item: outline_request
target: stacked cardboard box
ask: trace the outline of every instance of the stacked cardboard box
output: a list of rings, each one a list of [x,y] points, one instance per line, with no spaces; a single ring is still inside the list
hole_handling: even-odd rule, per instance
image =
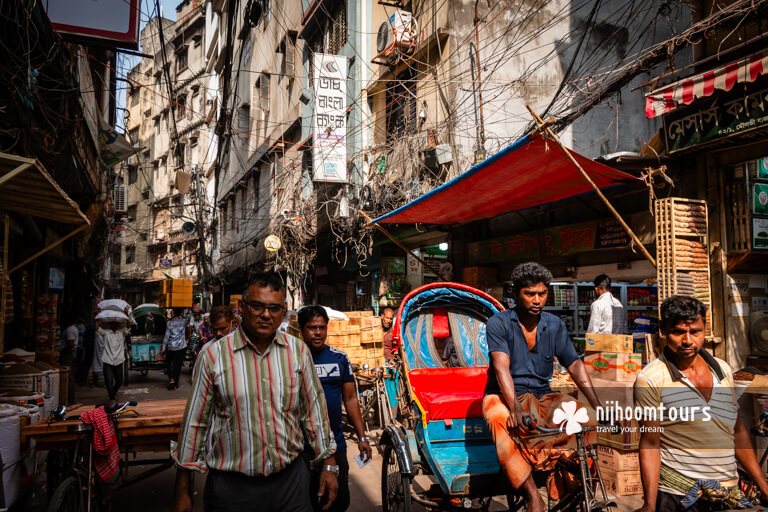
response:
[[[589,377],[619,382],[634,382],[637,373],[641,370],[643,354],[634,353],[634,344],[632,335],[620,335],[592,334],[588,333],[585,340],[586,346],[586,354],[584,360]]]
[[[360,365],[367,364],[372,368],[383,365],[383,331],[379,317],[373,316],[372,311],[364,311],[360,312],[348,312],[344,313],[350,318],[349,323],[350,341],[348,354],[352,362]]]
[[[161,294],[159,300],[159,307],[163,308],[192,307],[193,291],[193,281],[188,279],[169,279],[161,282]]]
[[[642,485],[639,466],[639,457],[640,425],[632,416],[628,420],[625,416],[628,409],[634,407],[633,388],[638,372],[642,369],[643,353],[635,353],[632,335],[587,334],[585,339],[586,351],[584,361],[596,392],[603,406],[605,414],[612,417],[621,430],[617,433],[605,432],[598,432],[598,461],[607,491],[611,494],[619,496],[642,494]],[[580,396],[581,401],[585,401],[585,397]]]

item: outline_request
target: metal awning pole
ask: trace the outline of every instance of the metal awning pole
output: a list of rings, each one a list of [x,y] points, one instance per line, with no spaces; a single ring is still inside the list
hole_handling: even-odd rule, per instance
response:
[[[62,237],[57,240],[23,261],[9,270],[8,274],[12,273],[21,268],[38,257],[54,248],[73,236],[87,228],[90,224],[84,224],[78,228],[63,237]]]
[[[0,288],[2,295],[0,298],[0,355],[4,354],[4,343],[5,337],[7,296],[8,268],[8,259],[10,227],[10,216],[5,213],[4,218],[3,256],[2,261],[2,283]]]
[[[423,265],[441,279],[445,279],[440,272],[409,249],[403,244],[397,240],[386,230],[378,224],[373,224],[371,218],[364,212],[362,210],[358,210],[361,215],[366,219],[368,223],[373,225],[399,247],[412,256]]]
[[[591,186],[608,209],[619,222],[651,264],[656,267],[655,259],[648,251],[640,240],[600,190],[589,176],[575,159],[571,153],[565,148],[555,133],[547,126],[545,130],[548,136],[557,144],[567,157],[577,168],[585,179]],[[545,124],[536,112],[528,105],[525,105],[533,117],[539,127]]]

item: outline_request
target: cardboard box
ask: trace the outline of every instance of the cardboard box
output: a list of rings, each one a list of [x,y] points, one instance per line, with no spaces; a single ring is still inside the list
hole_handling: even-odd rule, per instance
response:
[[[628,353],[633,353],[633,339],[632,335],[620,335],[598,334],[587,333],[585,336],[586,351],[599,352]]]
[[[588,352],[585,353],[584,362],[587,368],[587,373],[592,377],[619,382],[634,382],[638,373],[642,368],[642,355],[633,353],[597,352]]]
[[[348,346],[360,346],[362,342],[361,330],[359,326],[350,326],[348,332]]]
[[[348,332],[349,322],[345,320],[329,320],[327,328],[327,333],[342,333],[346,334]]]
[[[381,323],[379,318],[371,316],[360,316],[358,317],[351,317],[349,323],[350,325],[354,325],[358,326],[362,329],[372,329],[377,326],[381,327]]]
[[[591,378],[592,384],[598,398],[604,406],[609,402],[615,402],[616,405],[621,407],[634,406],[633,391],[633,382],[619,382],[606,380],[598,378]],[[579,400],[587,404],[588,401],[581,391],[579,391]]]
[[[476,266],[474,267],[465,267],[463,270],[463,275],[462,282],[467,285],[478,288],[479,287],[485,288],[486,285],[497,285],[497,268],[481,267]]]
[[[629,451],[638,450],[641,435],[639,423],[635,420],[623,420],[616,423],[621,426],[621,432],[614,434],[607,432],[598,432],[598,444],[624,451]]]
[[[643,494],[643,489],[642,485],[641,474],[639,470],[633,471],[621,471],[617,472],[609,469],[603,469],[601,466],[601,471],[607,494],[618,496],[623,496]]]
[[[374,331],[371,327],[367,329],[362,329],[361,332],[361,343],[365,344],[366,343],[373,343],[376,341],[374,335]]]
[[[301,334],[298,328],[295,328],[291,326],[289,326],[286,330],[287,334],[288,334],[299,339],[302,339]]]
[[[605,445],[599,445],[596,447],[598,455],[598,463],[602,469],[608,469],[615,472],[632,471],[639,471],[640,467],[639,456],[639,450],[621,450]]]
[[[378,343],[382,343],[383,341],[383,327],[380,325],[376,325],[378,326],[374,326],[373,330],[374,342]]]
[[[326,344],[333,346],[337,348],[344,349],[348,347],[348,334],[344,334],[328,333],[326,340]]]
[[[363,349],[359,347],[348,347],[346,352],[350,360],[357,360],[365,358],[365,353]]]
[[[365,311],[358,311],[344,312],[347,317],[350,318],[350,322],[353,317],[360,317],[373,316],[373,311],[367,310]]]

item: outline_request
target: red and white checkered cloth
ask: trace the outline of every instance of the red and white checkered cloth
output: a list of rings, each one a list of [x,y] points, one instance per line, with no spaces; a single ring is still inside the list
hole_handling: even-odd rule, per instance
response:
[[[116,433],[112,422],[102,406],[96,409],[81,414],[80,417],[83,422],[94,426],[93,443],[95,453],[94,462],[97,472],[102,479],[106,481],[118,468],[120,456]]]

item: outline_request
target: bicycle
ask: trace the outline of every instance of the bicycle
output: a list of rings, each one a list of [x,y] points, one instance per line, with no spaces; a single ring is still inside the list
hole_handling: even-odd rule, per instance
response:
[[[574,434],[577,443],[576,460],[561,458],[556,464],[578,477],[580,484],[562,497],[554,507],[548,507],[549,512],[571,511],[578,509],[584,512],[593,512],[609,510],[616,507],[616,503],[608,498],[598,462],[598,457],[595,447],[586,440],[587,434],[598,430],[598,426],[582,425],[581,430]],[[523,423],[529,430],[539,432],[526,438],[545,437],[564,433],[560,428],[540,427],[532,417],[525,417]],[[522,496],[515,496],[515,507],[511,502],[509,506],[510,510],[515,510],[523,504]],[[608,425],[611,430],[617,429],[617,425]],[[597,494],[598,489],[602,495],[602,499],[598,499]]]
[[[754,503],[760,503],[761,494],[753,479],[740,465],[737,469],[739,480],[739,487],[742,492],[748,499]],[[757,424],[750,429],[751,433],[757,437],[768,438],[768,412],[762,412],[758,418]],[[765,467],[765,464],[768,459],[768,448],[766,448],[759,460],[759,465],[761,469]]]
[[[154,475],[172,466],[172,459],[169,459],[158,467],[148,470],[129,480],[124,472],[127,462],[123,462],[121,466],[122,483],[107,483],[95,475],[93,437],[94,429],[93,425],[81,422],[68,426],[67,431],[76,435],[75,447],[71,455],[71,468],[65,472],[63,480],[58,484],[49,501],[47,512],[87,512],[103,510],[109,510],[109,501],[114,491]],[[131,412],[140,415],[134,408],[138,402],[130,401],[123,404],[118,404],[108,412],[119,438],[119,431],[117,431],[117,419],[120,415]],[[80,415],[66,416],[67,408],[61,405],[52,412],[49,422],[80,420]]]
[[[385,384],[385,379],[389,378],[386,371],[394,366],[382,366],[371,369],[365,364],[355,372],[355,384],[358,390],[361,411],[361,415],[365,424],[366,430],[368,429],[368,423],[376,424],[383,429],[393,423],[393,417]],[[364,385],[371,386],[360,393],[358,380]],[[360,372],[360,371],[368,373],[368,376]]]

